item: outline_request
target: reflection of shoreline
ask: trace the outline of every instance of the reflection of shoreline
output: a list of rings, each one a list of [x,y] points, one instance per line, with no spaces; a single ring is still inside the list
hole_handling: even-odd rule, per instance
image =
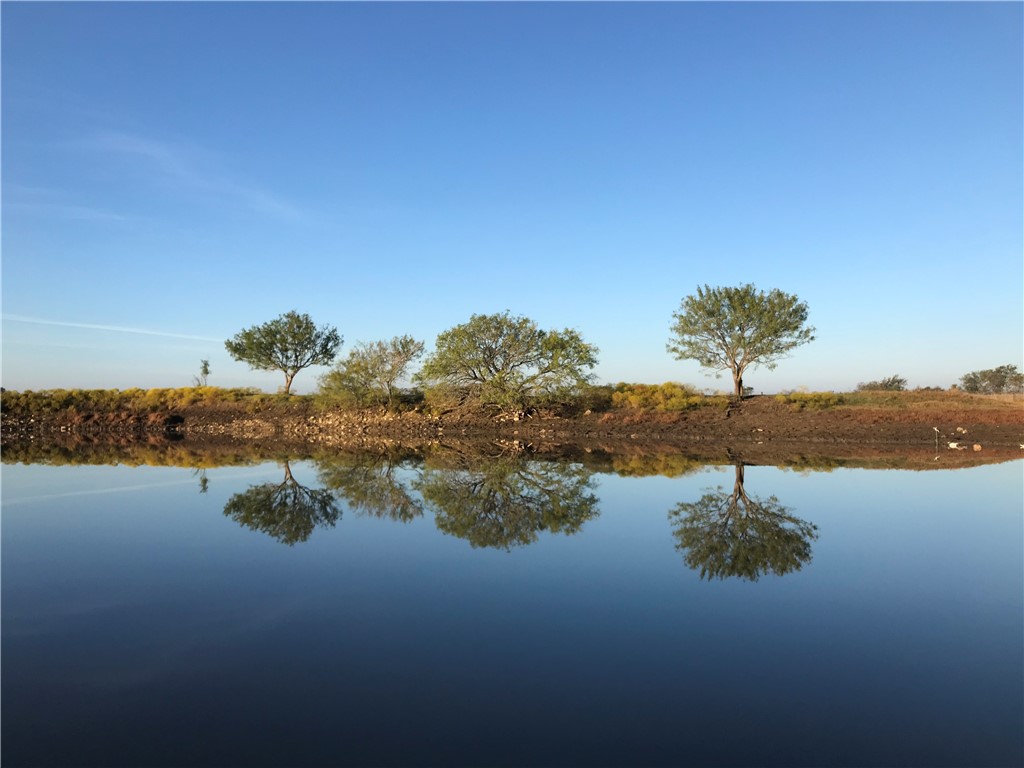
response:
[[[695,465],[731,465],[737,460],[748,466],[773,466],[800,471],[829,471],[840,468],[927,470],[965,468],[1021,460],[1024,454],[1018,447],[987,449],[979,454],[972,451],[935,451],[933,447],[839,445],[830,443],[800,444],[733,445],[702,443],[682,447],[638,441],[590,441],[576,444],[483,440],[449,439],[419,443],[369,439],[353,440],[329,447],[312,445],[304,441],[214,441],[186,439],[172,442],[88,439],[69,434],[55,440],[5,441],[0,456],[4,464],[88,465],[171,466],[194,468],[253,465],[270,461],[324,460],[341,455],[392,455],[421,461],[442,455],[488,456],[505,453],[524,453],[536,459],[573,460],[597,472],[639,476],[656,475],[679,476]]]
[[[734,485],[731,492],[720,488],[705,494],[695,502],[679,503],[669,514],[677,542],[677,550],[683,553],[687,566],[699,572],[702,580],[737,578],[757,582],[762,575],[781,576],[801,569],[812,560],[811,542],[818,539],[817,526],[796,516],[774,496],[763,498],[749,494],[745,488],[743,464],[736,464]]]

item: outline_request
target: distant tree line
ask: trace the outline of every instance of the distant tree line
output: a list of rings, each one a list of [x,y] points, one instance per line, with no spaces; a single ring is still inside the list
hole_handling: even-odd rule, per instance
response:
[[[1024,375],[1013,365],[1007,364],[996,368],[971,372],[961,378],[961,388],[966,392],[985,394],[1018,393],[1024,392]]]

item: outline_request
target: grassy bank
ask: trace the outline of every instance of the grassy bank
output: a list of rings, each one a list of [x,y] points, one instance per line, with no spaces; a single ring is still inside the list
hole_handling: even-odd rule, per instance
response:
[[[322,395],[295,395],[269,394],[253,389],[231,389],[206,386],[198,387],[117,390],[60,389],[33,391],[4,391],[0,396],[0,411],[4,419],[20,420],[28,418],[78,423],[116,414],[141,417],[173,413],[178,411],[225,410],[269,416],[275,413],[285,415],[326,410],[368,414],[382,414],[382,407],[362,408]],[[1024,395],[978,395],[955,390],[928,390],[911,391],[797,392],[755,397],[747,400],[770,398],[795,410],[867,409],[922,410],[1020,410],[1024,405]],[[593,387],[571,402],[539,403],[537,409],[565,417],[581,413],[681,413],[706,408],[726,412],[734,402],[721,394],[702,394],[687,385],[668,383],[660,385],[628,384]],[[418,398],[406,398],[396,409],[397,413],[414,412],[432,415],[454,411],[470,413],[475,409],[467,405],[458,409],[436,407]]]

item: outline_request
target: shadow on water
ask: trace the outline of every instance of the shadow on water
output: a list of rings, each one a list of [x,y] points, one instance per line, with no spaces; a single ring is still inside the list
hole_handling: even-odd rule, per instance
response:
[[[738,463],[735,467],[735,482],[731,492],[721,488],[705,494],[695,502],[680,503],[668,513],[679,552],[684,552],[684,560],[691,569],[699,571],[701,578],[709,580],[734,577],[755,582],[766,573],[778,576],[799,570],[812,559],[811,542],[818,538],[817,526],[796,516],[774,496],[762,498],[749,494],[744,486],[744,466]]]

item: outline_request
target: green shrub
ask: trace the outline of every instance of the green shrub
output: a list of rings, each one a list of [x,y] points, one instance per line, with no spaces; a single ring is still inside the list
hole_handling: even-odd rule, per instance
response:
[[[659,385],[633,384],[620,383],[616,386],[611,397],[612,408],[622,409],[647,410],[666,412],[680,412],[708,406],[728,407],[728,398],[721,396],[707,396],[699,393],[691,386],[674,382],[669,382]]]
[[[832,392],[793,392],[776,395],[776,401],[785,404],[791,405],[798,409],[809,408],[819,410],[834,407],[843,404],[844,400],[842,396]]]
[[[906,391],[907,380],[899,375],[894,375],[878,381],[862,382],[857,385],[857,391]]]

